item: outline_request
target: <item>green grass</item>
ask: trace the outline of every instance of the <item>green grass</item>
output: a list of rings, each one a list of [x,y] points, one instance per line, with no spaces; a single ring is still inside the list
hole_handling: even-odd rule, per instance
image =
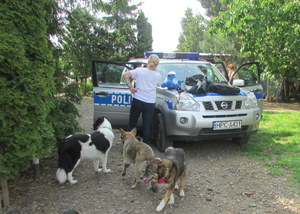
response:
[[[263,114],[263,118],[260,124],[260,129],[258,133],[254,135],[252,135],[249,143],[243,147],[243,151],[250,155],[265,161],[268,169],[274,175],[282,176],[286,173],[299,185],[300,181],[300,112],[298,111],[279,112],[265,111]]]

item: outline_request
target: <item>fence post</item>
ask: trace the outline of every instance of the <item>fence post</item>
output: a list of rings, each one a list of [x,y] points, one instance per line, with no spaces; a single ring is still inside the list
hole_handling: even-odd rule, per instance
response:
[[[2,199],[0,208],[3,209],[1,208],[2,206],[2,201],[3,203],[3,208],[8,208],[10,206],[9,197],[9,192],[7,180],[0,176],[1,184],[2,195]]]
[[[36,179],[40,177],[40,168],[39,159],[37,158],[33,158],[32,161],[34,174],[34,178]]]

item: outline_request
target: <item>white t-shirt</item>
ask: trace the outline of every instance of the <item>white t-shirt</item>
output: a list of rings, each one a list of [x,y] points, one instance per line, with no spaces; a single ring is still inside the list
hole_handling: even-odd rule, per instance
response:
[[[146,68],[137,68],[135,69],[130,71],[132,75],[133,78],[136,79],[136,86],[137,92],[133,94],[134,98],[142,101],[148,103],[155,103],[156,97],[156,89],[158,85],[159,87],[161,80],[161,74],[156,71],[153,71]]]

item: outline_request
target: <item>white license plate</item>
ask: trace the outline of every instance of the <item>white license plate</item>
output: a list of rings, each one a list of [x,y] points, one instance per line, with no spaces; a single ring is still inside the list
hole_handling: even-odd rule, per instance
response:
[[[242,127],[242,122],[241,120],[238,120],[234,121],[214,121],[213,124],[213,130],[219,130],[234,129],[238,129]]]

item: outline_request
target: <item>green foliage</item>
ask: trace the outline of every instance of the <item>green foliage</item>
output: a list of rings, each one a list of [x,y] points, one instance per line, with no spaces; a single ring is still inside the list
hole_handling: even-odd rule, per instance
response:
[[[92,95],[93,90],[93,86],[91,81],[86,81],[88,82],[84,82],[80,83],[80,88],[79,86],[80,90],[80,94],[83,95]]]
[[[227,63],[241,64],[243,59],[240,58],[239,50],[241,45],[240,40],[231,36],[229,37],[210,33],[208,30],[210,26],[210,22],[204,19],[202,15],[194,15],[191,9],[188,9],[185,14],[185,17],[182,18],[181,24],[182,28],[182,32],[179,38],[179,44],[177,47],[178,51],[183,52],[198,52],[231,54],[233,57],[228,58],[216,59],[217,61],[221,60]]]
[[[81,129],[77,120],[79,113],[75,105],[75,104],[79,104],[82,98],[82,93],[77,83],[68,83],[65,72],[62,72],[64,66],[63,63],[64,61],[60,59],[62,51],[60,49],[56,49],[53,52],[55,59],[55,71],[53,79],[55,87],[55,92],[56,96],[53,98],[54,106],[47,116],[47,120],[52,124],[53,129],[55,138],[58,143],[61,139],[68,135],[73,134],[81,130]],[[57,150],[57,147],[54,149]]]
[[[147,20],[143,12],[140,12],[138,17],[137,20],[137,41],[136,48],[135,46],[136,52],[135,57],[144,57],[144,52],[147,51],[152,51],[152,41],[153,43],[152,34],[152,27],[150,23]]]
[[[73,102],[72,103],[70,99],[66,99],[65,97],[57,97],[54,101],[55,106],[50,113],[47,120],[52,123],[52,124],[55,134],[56,141],[59,142],[67,136],[75,133],[82,130],[79,125],[79,124],[76,119],[80,116],[76,107]],[[77,102],[78,97],[74,98]]]
[[[99,26],[99,21],[91,15],[84,9],[80,8],[77,8],[70,13],[67,19],[69,23],[66,27],[67,27],[67,32],[64,37],[65,42],[63,45],[65,65],[64,69],[69,73],[73,71],[75,79],[84,79],[88,78],[91,74],[91,61],[94,59],[106,57],[112,53],[112,47],[107,39],[106,40],[108,34],[107,31]]]
[[[67,84],[63,89],[64,97],[66,97],[70,102],[77,103],[81,103],[79,102],[83,99],[82,98],[83,93],[81,91],[78,83],[72,82],[74,83]]]
[[[219,15],[220,12],[225,11],[227,10],[227,6],[234,0],[197,0],[201,3],[202,7],[206,9],[206,15],[210,17],[214,17]]]
[[[132,57],[142,57],[144,52],[152,49],[152,29],[150,25],[142,12],[137,10],[137,5],[129,5],[127,0],[114,0],[108,2],[96,1],[91,5],[91,1],[87,1],[87,9],[79,6],[74,2],[65,2],[65,6],[72,6],[69,11],[66,17],[66,31],[63,37],[63,68],[65,75],[69,76],[73,73],[73,77],[79,83],[84,95],[90,92],[86,84],[88,79],[91,75],[91,60],[118,60],[122,61],[127,60]],[[101,18],[92,14],[92,12],[95,14],[103,14]],[[90,11],[92,7],[94,10]]]
[[[1,75],[0,82],[1,93],[0,102],[1,106],[0,117],[1,138],[0,143],[0,175],[8,179],[16,176],[22,171],[27,169],[33,157],[43,158],[51,153],[55,147],[56,140],[60,140],[66,136],[81,130],[76,120],[79,115],[75,105],[80,102],[82,94],[91,93],[92,85],[87,80],[90,76],[92,59],[106,60],[115,59],[125,60],[135,55],[139,55],[143,48],[150,49],[152,40],[151,27],[146,18],[137,9],[137,5],[129,5],[127,0],[105,2],[98,0],[93,1],[89,0],[83,2],[44,0],[34,2],[27,0],[22,1],[12,0],[0,3],[0,21],[1,25],[0,34],[1,41],[0,48]],[[47,39],[51,36],[56,36],[63,46],[55,49]],[[77,83],[67,84],[66,78],[72,73]],[[100,19],[95,18],[98,12],[106,15]],[[85,6],[89,11],[79,8]]]
[[[212,53],[216,53],[231,54],[231,57],[223,59],[227,64],[232,63],[239,65],[243,63],[248,60],[242,57],[239,51],[241,47],[241,41],[237,38],[232,37],[234,36],[227,36],[216,34],[211,34],[208,29],[204,34],[203,40],[200,42],[199,47],[200,45],[202,51],[205,52]]]
[[[71,73],[75,74],[71,77],[75,79],[79,82],[85,84],[87,78],[91,76],[91,69],[92,64],[91,61],[95,59],[107,58],[109,56],[113,54],[113,49],[109,41],[108,37],[108,33],[102,26],[99,20],[93,17],[89,12],[81,8],[77,8],[70,12],[67,18],[68,23],[67,27],[67,31],[63,38],[65,42],[63,45],[63,60],[64,64],[63,69],[67,75]],[[86,95],[85,85],[83,85],[83,95]]]
[[[285,87],[286,87],[285,93],[287,97],[289,93],[289,88],[291,83],[300,81],[299,64],[300,50],[299,52],[300,42],[299,36],[300,32],[300,2],[291,0],[286,1],[278,0],[247,1],[237,0],[231,4],[228,11],[221,13],[220,17],[214,19],[215,27],[227,35],[234,34],[238,36],[242,41],[242,47],[241,51],[251,57],[256,58],[261,62],[264,63],[265,69],[273,74],[279,74],[281,79],[285,79],[286,83]]]
[[[203,36],[205,28],[205,21],[202,15],[198,15],[194,16],[192,11],[189,7],[185,12],[185,16],[186,17],[182,18],[181,24],[182,28],[182,32],[179,38],[179,44],[177,47],[178,51],[186,52],[190,51],[191,52],[201,52],[201,47],[199,47],[200,42],[203,40]]]
[[[299,169],[300,165],[300,155],[299,157],[300,149],[300,123],[298,119],[300,116],[300,111],[294,112],[291,111],[287,112],[277,112],[265,111],[263,119],[260,125],[260,132],[256,134],[251,137],[250,143],[243,148],[248,154],[253,155],[262,159],[266,161],[268,166],[269,170],[276,175],[281,175],[282,170],[288,170],[293,178],[296,182],[300,183]]]
[[[22,171],[29,167],[30,161],[33,157],[42,157],[49,154],[54,143],[53,129],[46,117],[53,105],[52,101],[53,87],[52,79],[54,71],[54,66],[52,53],[47,40],[46,11],[43,9],[52,1],[44,0],[36,2],[32,5],[32,1],[23,1],[12,0],[0,3],[0,37],[1,41],[0,48],[0,87],[1,91],[0,102],[1,107],[0,116],[0,175],[8,179],[15,177]]]
[[[119,54],[123,55],[128,59],[132,53],[133,47],[137,40],[135,34],[136,30],[136,26],[137,8],[135,5],[130,6],[127,0],[112,0],[108,2],[103,2],[100,4],[98,4],[98,9],[106,14],[102,19],[102,20],[108,31],[110,31],[110,41],[114,50]]]
[[[132,57],[139,57],[144,51],[148,50],[152,50],[152,28],[150,24],[145,17],[143,12],[137,9],[140,4],[134,5],[136,4],[130,5],[128,0],[112,0],[108,2],[101,2],[94,5],[98,10],[105,14],[101,20],[105,27],[110,33],[110,43],[112,44],[114,52],[115,53],[110,56],[115,59],[122,56],[123,60],[127,60]]]

